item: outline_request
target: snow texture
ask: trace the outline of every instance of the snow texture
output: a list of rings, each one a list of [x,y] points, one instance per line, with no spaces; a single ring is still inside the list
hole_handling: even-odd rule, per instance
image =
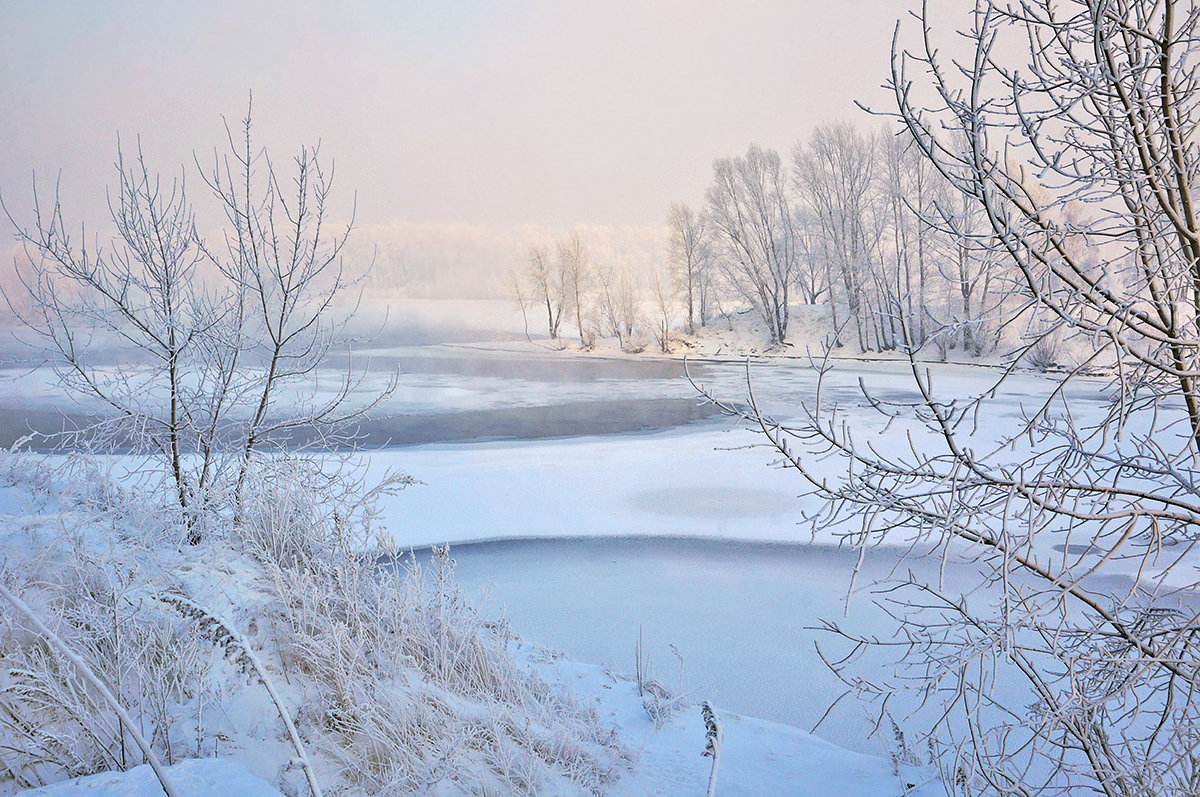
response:
[[[228,759],[190,759],[166,768],[169,779],[181,797],[283,797],[282,793],[261,779],[251,775],[244,765]],[[148,764],[123,772],[105,772],[22,792],[20,797],[161,797],[163,790]]]

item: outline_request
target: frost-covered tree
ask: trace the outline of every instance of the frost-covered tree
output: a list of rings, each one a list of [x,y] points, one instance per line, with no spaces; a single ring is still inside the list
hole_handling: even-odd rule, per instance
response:
[[[239,513],[253,456],[266,440],[287,443],[299,429],[321,437],[332,435],[384,399],[391,386],[363,401],[361,375],[344,373],[331,392],[294,401],[283,398],[286,389],[308,380],[338,345],[349,344],[345,331],[354,313],[343,305],[357,280],[347,275],[342,254],[354,222],[331,229],[328,204],[332,188],[332,171],[320,160],[318,148],[302,148],[292,160],[292,179],[284,183],[266,151],[254,147],[248,113],[236,139],[231,133],[226,154],[217,153],[204,179],[219,203],[229,227],[223,252],[209,252],[232,292],[224,323],[212,328],[216,335],[200,338],[210,348],[209,359],[226,360],[231,371],[253,365],[252,388],[230,396],[230,404],[245,403],[251,408],[249,422],[239,433],[240,461],[237,467],[235,498]]]
[[[713,163],[714,179],[706,194],[709,220],[715,245],[719,250],[717,258],[718,268],[735,293],[751,305],[766,324],[772,345],[786,341],[789,317],[789,296],[800,261],[795,224],[796,220],[787,173],[777,152],[751,145],[745,156],[719,159]]]
[[[797,246],[799,255],[799,265],[794,276],[794,284],[797,300],[806,304],[817,304],[828,299],[831,292],[830,286],[831,278],[830,261],[821,228],[816,216],[802,206],[797,206],[795,224]],[[833,315],[836,319],[836,308]]]
[[[528,263],[525,275],[532,300],[545,308],[547,319],[547,331],[551,340],[557,340],[564,310],[567,306],[568,294],[566,278],[560,267],[561,263],[553,259],[548,247],[542,243],[530,247],[528,253]]]
[[[886,256],[880,259],[880,284],[884,292],[883,306],[891,308],[887,321],[893,349],[905,336],[896,328],[903,323],[912,344],[922,345],[926,342],[931,319],[932,277],[937,273],[934,267],[934,246],[930,227],[921,220],[921,213],[932,205],[937,186],[933,178],[936,173],[919,154],[916,147],[904,136],[883,136],[879,142],[882,177],[882,202],[885,207],[886,227],[882,242],[887,245]]]
[[[695,334],[697,315],[701,326],[706,326],[709,312],[709,292],[711,288],[711,256],[704,215],[695,213],[685,202],[672,202],[668,212],[668,225],[670,236],[669,253],[672,277],[685,301],[687,312],[687,334]]]
[[[56,196],[46,208],[34,188],[34,224],[16,228],[29,256],[18,274],[25,290],[27,309],[15,312],[45,347],[60,384],[70,392],[99,402],[106,417],[86,430],[91,443],[101,448],[142,441],[164,459],[176,500],[185,516],[205,493],[216,461],[213,456],[225,429],[226,402],[234,391],[239,344],[226,351],[205,341],[214,330],[226,328],[240,309],[231,289],[204,290],[199,273],[205,259],[181,176],[166,184],[150,171],[139,146],[131,161],[118,149],[117,185],[110,205],[115,234],[109,247],[88,248],[84,229],[74,240]],[[148,363],[100,367],[91,356],[97,342],[132,348]],[[189,466],[186,454],[194,448],[202,453],[199,468]]]
[[[27,266],[18,272],[25,291],[24,311],[9,303],[44,350],[61,384],[70,392],[100,404],[99,419],[73,437],[101,450],[131,447],[161,456],[192,543],[201,538],[196,518],[211,502],[229,494],[238,508],[256,452],[267,446],[288,446],[301,432],[306,440],[336,443],[344,429],[386,396],[390,390],[356,395],[362,377],[347,369],[332,391],[316,396],[293,388],[308,380],[342,341],[354,308],[353,281],[345,276],[341,255],[351,225],[331,231],[328,219],[331,178],[314,150],[302,149],[286,181],[265,152],[253,145],[249,112],[236,133],[228,129],[228,146],[202,176],[227,223],[223,246],[210,245],[197,231],[183,175],[166,183],[148,167],[140,147],[131,159],[118,147],[117,182],[110,204],[114,232],[109,246],[89,246],[85,229],[74,239],[57,196],[45,204],[34,190],[34,219],[26,225],[9,216],[25,249]],[[97,354],[107,345],[132,349],[129,364],[109,366]]]
[[[615,270],[609,267],[598,267],[596,271],[597,293],[597,309],[601,322],[609,333],[617,338],[619,347],[624,349],[631,344],[635,328],[639,322],[639,303],[634,278],[628,269]]]
[[[950,285],[950,298],[938,321],[941,327],[959,339],[965,351],[977,357],[994,350],[1000,341],[1007,308],[1013,304],[1010,297],[1014,292],[1014,280],[1005,277],[1002,268],[1002,254],[990,239],[986,222],[982,211],[969,195],[954,191],[950,196],[943,197],[941,207],[948,208],[943,218],[954,232],[940,237],[945,250],[939,260],[938,272]]]
[[[578,230],[572,230],[557,246],[557,267],[562,279],[570,309],[576,320],[580,343],[583,348],[590,348],[594,336],[584,329],[588,308],[588,301],[594,280],[593,267],[587,248]]]
[[[874,334],[877,324],[890,310],[871,289],[878,273],[877,249],[882,232],[878,185],[878,142],[874,136],[863,136],[850,122],[818,126],[806,145],[796,145],[793,160],[793,178],[799,198],[820,228],[823,255],[834,276],[830,283],[838,289],[831,295],[831,301],[843,301],[853,322],[860,351],[876,348],[882,341],[882,335]],[[836,343],[841,346],[839,328]]]
[[[655,273],[653,280],[652,298],[654,319],[654,326],[653,335],[661,353],[671,353],[671,330],[674,323],[676,309],[678,305],[678,293],[670,281]]]
[[[882,427],[907,433],[884,439],[820,402],[803,407],[803,421],[786,427],[752,413],[759,427],[826,502],[817,524],[838,529],[867,555],[877,542],[902,542],[910,551],[970,562],[980,581],[961,583],[907,573],[881,594],[900,630],[890,639],[858,637],[832,623],[828,630],[848,637],[853,653],[878,645],[901,654],[895,678],[853,671],[853,656],[834,665],[856,692],[884,709],[914,694],[933,709],[929,734],[949,787],[963,794],[1195,795],[1200,784],[1200,613],[1195,555],[1200,534],[1200,232],[1195,191],[1200,173],[1200,7],[1172,0],[978,0],[960,32],[971,49],[952,62],[941,54],[928,12],[919,16],[921,50],[894,53],[892,81],[900,119],[928,165],[962,197],[921,209],[924,222],[959,241],[966,257],[986,257],[1017,288],[1009,317],[1049,319],[1010,354],[1010,363],[1055,337],[1074,341],[1080,358],[1027,403],[1020,422],[991,415],[998,391],[1012,390],[1010,368],[979,396],[947,395],[911,354],[915,404],[875,403]],[[830,465],[839,458],[847,467],[836,479]],[[980,284],[968,274],[969,297]]]

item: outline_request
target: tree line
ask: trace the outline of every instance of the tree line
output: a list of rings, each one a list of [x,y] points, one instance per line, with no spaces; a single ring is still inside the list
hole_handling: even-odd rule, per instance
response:
[[[598,262],[592,255],[580,231],[576,228],[553,244],[541,243],[530,246],[525,268],[508,272],[509,291],[520,307],[529,333],[531,315],[542,323],[552,344],[559,345],[573,330],[582,348],[591,349],[600,336],[614,337],[623,350],[637,352],[644,350],[646,336],[652,337],[659,352],[671,352],[672,331],[677,315],[676,287],[670,278],[654,272],[647,287],[640,274],[627,264],[617,266]]]
[[[713,163],[713,178],[699,206],[673,201],[667,213],[669,241],[663,268],[644,276],[626,268],[595,263],[577,230],[559,241],[531,246],[524,268],[509,273],[510,291],[554,342],[559,340],[569,319],[582,347],[590,347],[598,336],[615,336],[623,348],[637,348],[636,337],[651,335],[662,351],[670,351],[673,325],[692,335],[728,310],[750,308],[764,324],[771,346],[787,346],[792,307],[813,304],[828,308],[831,347],[852,346],[865,353],[931,346],[941,357],[956,347],[977,358],[994,350],[1015,317],[1018,332],[1044,323],[1036,312],[1028,312],[1027,296],[997,268],[996,250],[978,237],[985,224],[980,211],[921,155],[908,133],[882,129],[864,132],[848,121],[818,126],[807,141],[796,143],[788,163],[777,151],[752,144],[744,155],[719,158]]]
[[[827,306],[830,314],[832,347],[855,346],[862,352],[933,346],[942,352],[959,346],[976,357],[996,347],[1012,286],[1002,278],[993,249],[928,221],[932,216],[952,220],[959,229],[981,228],[981,214],[923,157],[908,135],[884,129],[864,133],[849,121],[819,125],[808,140],[796,143],[788,164],[778,152],[752,144],[744,155],[717,159],[713,165],[713,179],[698,210],[677,202],[670,208],[671,262],[682,295],[688,330],[708,322],[718,299],[748,304],[766,325],[772,345],[787,343],[791,308],[798,304]]]

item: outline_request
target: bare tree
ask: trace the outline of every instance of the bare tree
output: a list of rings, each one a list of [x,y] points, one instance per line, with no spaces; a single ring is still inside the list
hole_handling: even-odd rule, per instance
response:
[[[668,214],[668,226],[670,234],[670,246],[669,253],[673,279],[684,297],[687,310],[687,331],[689,335],[695,335],[695,321],[698,313],[701,326],[707,323],[707,296],[711,281],[708,273],[710,266],[710,256],[704,216],[696,214],[689,206],[681,202],[672,202]]]
[[[557,340],[564,310],[567,304],[568,292],[565,276],[561,269],[561,262],[556,263],[545,245],[530,246],[526,275],[534,301],[544,306],[547,314],[548,334],[551,340]]]
[[[510,268],[505,275],[504,282],[507,292],[518,307],[522,315],[525,339],[531,341],[531,337],[529,325],[528,309],[531,303],[531,298],[527,292],[527,288],[519,273],[514,269]]]
[[[902,337],[894,328],[901,323],[905,325],[912,343],[918,346],[924,345],[928,337],[927,324],[931,321],[932,277],[938,273],[933,266],[936,251],[933,230],[923,219],[936,203],[937,191],[941,186],[940,175],[926,162],[904,130],[901,136],[880,136],[879,143],[883,176],[883,201],[886,206],[887,228],[886,242],[890,245],[891,270],[882,281],[887,295],[887,304],[896,310],[891,320],[893,337]]]
[[[215,344],[217,358],[226,352],[231,360],[244,351],[258,369],[253,389],[237,398],[248,398],[253,410],[242,441],[235,490],[239,516],[253,453],[267,439],[286,446],[293,432],[302,428],[329,441],[349,422],[363,415],[390,394],[393,384],[361,401],[363,373],[346,369],[333,393],[318,400],[311,396],[281,407],[282,388],[303,381],[328,359],[334,346],[346,343],[346,328],[354,312],[335,307],[357,283],[345,275],[342,253],[354,221],[337,230],[329,231],[328,205],[333,175],[322,166],[317,149],[302,148],[293,160],[294,172],[288,189],[265,151],[253,147],[249,111],[236,138],[227,125],[229,153],[215,156],[213,168],[204,177],[231,227],[224,257],[213,256],[237,296],[230,316],[235,322]]]
[[[601,267],[596,270],[598,289],[598,309],[600,317],[610,333],[617,337],[619,347],[623,349],[631,346],[635,327],[639,322],[638,301],[633,277],[627,268],[616,272],[612,268]]]
[[[830,284],[838,283],[856,331],[860,350],[866,351],[873,347],[871,337],[872,325],[892,310],[885,302],[873,301],[868,289],[877,271],[871,266],[882,233],[881,216],[877,207],[877,143],[873,137],[863,136],[849,123],[819,125],[806,146],[798,144],[794,152],[793,178],[801,200],[820,226],[824,253],[837,276]],[[838,298],[831,294],[831,302]]]
[[[928,13],[921,14],[922,51],[894,54],[892,81],[901,119],[924,157],[985,220],[975,229],[949,206],[927,216],[926,222],[1002,257],[1004,270],[1023,286],[1026,307],[1049,313],[1058,333],[1080,336],[1089,343],[1081,363],[1058,378],[1020,423],[993,423],[994,386],[972,400],[940,398],[929,373],[912,361],[912,379],[920,399],[910,408],[876,402],[883,422],[910,432],[904,447],[867,443],[865,429],[819,401],[804,408],[804,422],[788,428],[754,412],[757,426],[827,502],[820,525],[845,524],[847,539],[865,550],[885,538],[952,559],[965,557],[984,574],[981,582],[956,584],[910,574],[886,592],[886,606],[902,627],[886,647],[903,653],[898,679],[851,678],[846,660],[835,665],[859,693],[884,706],[913,692],[937,708],[930,732],[950,787],[963,794],[1194,795],[1200,782],[1200,656],[1195,547],[1200,540],[1200,393],[1200,231],[1194,194],[1200,163],[1195,143],[1200,114],[1200,8],[1171,0],[1032,0],[1016,3],[980,0],[962,33],[973,52],[952,64],[938,55]],[[919,106],[910,74],[932,80],[932,102]],[[1080,381],[1097,367],[1112,375],[1106,386]],[[829,451],[847,463],[841,479],[831,479]],[[1099,405],[1071,398],[1075,387],[1086,396],[1107,399]],[[852,636],[855,650],[881,641]]]
[[[664,281],[660,275],[656,273],[654,277],[653,288],[653,304],[655,312],[655,327],[654,336],[661,353],[671,353],[671,331],[674,321],[678,298],[669,281]]]
[[[733,289],[754,308],[766,324],[772,345],[785,343],[789,317],[789,294],[798,265],[799,255],[794,226],[795,216],[789,192],[788,180],[778,153],[752,145],[744,157],[719,159],[714,162],[714,182],[706,194],[714,238],[722,251],[717,265]]]
[[[1013,279],[1002,275],[1000,265],[1002,254],[988,236],[988,227],[982,211],[970,196],[955,191],[953,196],[946,199],[942,207],[949,207],[949,213],[942,214],[943,227],[950,226],[955,232],[945,238],[950,251],[939,267],[940,274],[948,280],[959,302],[958,307],[950,307],[942,325],[950,330],[961,329],[961,340],[964,350],[977,357],[997,347],[1002,330],[1006,299],[1014,292]]]
[[[204,179],[229,223],[223,252],[198,237],[182,177],[166,185],[148,169],[140,150],[131,165],[118,153],[118,185],[110,205],[115,232],[112,248],[88,247],[71,240],[57,196],[45,211],[35,195],[34,223],[26,228],[11,218],[32,264],[20,274],[32,309],[21,317],[27,328],[39,337],[62,384],[73,393],[98,401],[106,417],[81,433],[93,446],[146,448],[164,458],[191,543],[200,541],[196,517],[226,487],[239,507],[254,454],[265,445],[289,446],[297,432],[329,444],[346,441],[341,432],[389,395],[394,381],[380,391],[360,391],[362,376],[347,363],[337,389],[321,399],[300,389],[295,400],[281,401],[285,388],[306,383],[342,341],[356,303],[340,304],[355,283],[345,277],[340,255],[351,225],[331,235],[326,231],[331,180],[312,149],[299,152],[291,184],[286,189],[269,158],[251,144],[249,112],[236,136],[229,130],[229,151],[217,157]],[[127,366],[99,367],[95,349],[116,343],[134,350],[134,363]],[[232,484],[220,483],[232,469]]]
[[[43,342],[58,380],[69,392],[96,401],[108,417],[88,429],[89,442],[102,448],[143,441],[165,460],[176,500],[186,518],[195,500],[204,493],[213,465],[212,457],[203,458],[198,468],[189,467],[185,454],[193,448],[212,453],[220,433],[234,362],[209,360],[201,340],[231,312],[230,291],[208,296],[200,287],[197,272],[204,255],[195,231],[194,214],[186,198],[182,177],[165,184],[148,169],[139,144],[134,160],[128,163],[119,146],[117,161],[118,184],[109,206],[116,234],[110,249],[73,242],[57,194],[46,208],[34,186],[34,225],[24,228],[9,216],[26,248],[26,267],[17,272],[28,299],[24,312],[10,301],[14,313]],[[90,355],[95,343],[127,347],[146,358],[145,362],[102,369]]]
[[[794,221],[799,261],[794,277],[794,284],[800,301],[806,304],[814,305],[831,296],[831,272],[827,248],[819,221],[811,211],[803,207],[797,207]],[[836,320],[836,308],[832,309]]]
[[[0,251],[0,296],[4,297],[5,303],[0,305],[0,328],[21,326],[19,318],[28,315],[31,309],[27,293],[21,283],[19,275],[22,270],[28,271],[29,267],[26,253],[20,245],[14,245],[11,250]]]
[[[573,230],[557,245],[557,261],[571,309],[576,320],[581,348],[591,348],[594,336],[585,331],[586,304],[593,277],[593,269],[587,249],[578,231]]]

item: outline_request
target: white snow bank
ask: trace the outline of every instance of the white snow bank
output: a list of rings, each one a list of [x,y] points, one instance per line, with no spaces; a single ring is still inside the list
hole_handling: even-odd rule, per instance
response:
[[[724,740],[716,792],[723,797],[827,797],[831,795],[856,795],[860,797],[890,797],[903,793],[915,797],[927,797],[945,793],[940,784],[931,780],[932,770],[903,767],[897,773],[889,762],[877,757],[850,752],[796,728],[724,712],[716,706],[724,726]],[[577,695],[591,695],[600,717],[615,724],[638,757],[634,768],[610,788],[613,795],[704,795],[707,789],[711,760],[701,756],[705,746],[705,729],[698,704],[684,705],[658,730],[650,720],[633,681],[617,677],[599,667],[559,659],[530,665],[547,681],[568,683]]]
[[[273,492],[249,504],[241,534],[212,532],[201,545],[178,547],[179,534],[155,529],[175,515],[147,492],[107,493],[98,502],[84,474],[56,473],[71,481],[53,495],[21,487],[35,457],[0,454],[0,509],[0,580],[31,607],[112,691],[164,761],[219,753],[289,793],[306,788],[293,762],[308,752],[318,781],[337,793],[520,793],[528,789],[555,794],[592,793],[611,780],[629,761],[620,737],[566,693],[536,680],[508,655],[508,640],[461,599],[449,572],[428,578],[410,573],[384,579],[369,563],[332,551],[330,534],[341,523],[304,502],[320,500],[310,488],[288,502]],[[82,685],[77,670],[65,665],[23,618],[0,606],[0,689],[5,699],[0,718],[0,795],[118,768],[131,747],[107,704]],[[255,793],[203,781],[185,794],[232,796]],[[92,782],[109,790],[81,794],[143,794],[112,775]]]
[[[224,759],[190,759],[166,768],[168,780],[181,797],[283,797],[282,793],[264,781],[252,775],[240,762]],[[143,765],[124,772],[104,772],[18,793],[18,797],[162,797],[164,792],[149,765]]]
[[[319,693],[327,685],[316,675],[314,653],[292,645],[300,631],[288,632],[272,584],[293,575],[283,571],[265,580],[257,565],[217,542],[182,551],[149,537],[132,543],[121,512],[109,513],[92,504],[85,512],[65,499],[38,500],[15,485],[6,490],[3,503],[15,514],[0,515],[0,548],[8,557],[6,577],[20,583],[37,576],[48,590],[67,590],[73,557],[89,550],[88,571],[102,577],[110,563],[139,561],[136,575],[164,579],[244,633],[267,667],[310,748],[320,781],[347,794],[375,793],[337,766],[358,766],[352,750],[322,730],[328,722]],[[525,763],[530,783],[554,794],[683,795],[705,793],[710,762],[700,756],[706,739],[696,706],[686,706],[656,729],[634,684],[599,667],[568,662],[516,641],[515,676],[504,683],[524,702],[506,702],[503,728],[544,747],[541,754],[579,770],[595,757],[611,759],[607,777],[575,784],[544,763],[540,771]],[[196,649],[216,656],[208,678],[211,706],[204,711],[205,749],[212,749],[212,734],[219,731],[221,752],[238,760],[191,759],[170,768],[169,775],[183,796],[216,797],[280,795],[261,778],[277,778],[282,789],[302,788],[286,765],[291,756],[263,690],[208,640],[196,638]],[[719,793],[723,795],[792,795],[844,793],[889,797],[902,787],[887,761],[842,750],[795,729],[727,714]],[[389,754],[413,744],[437,757],[456,758],[455,784],[485,784],[495,794],[525,791],[491,774],[490,761],[505,742],[489,725],[486,705],[470,691],[455,693],[450,675],[441,679],[409,663],[396,670],[399,659],[382,650],[386,662],[362,664],[346,688],[366,695],[362,709],[393,686],[407,685],[395,699],[462,716],[458,722],[429,722],[431,714],[389,740]],[[101,773],[21,793],[40,797],[145,797],[162,793],[149,769],[141,766],[126,773]],[[170,709],[176,750],[187,747],[202,721],[193,704],[181,703]],[[433,607],[449,655],[474,660],[463,642],[447,635],[453,596]],[[430,614],[417,594],[407,597],[418,609],[398,618],[408,638],[420,635],[419,618]],[[130,711],[151,710],[150,699],[140,707],[126,673],[121,694]],[[69,617],[54,620],[61,633],[84,651],[88,638],[71,630]],[[146,604],[144,622],[157,622],[162,611],[139,598],[134,605]],[[0,794],[17,787],[12,778],[0,777]],[[298,640],[311,646],[325,639],[318,635]],[[38,611],[49,611],[56,602],[39,600]],[[513,714],[523,707],[530,711],[524,721]],[[575,738],[569,732],[579,729],[595,731]],[[372,682],[374,671],[393,681]],[[313,605],[296,609],[313,618]],[[376,636],[378,649],[388,640]]]

